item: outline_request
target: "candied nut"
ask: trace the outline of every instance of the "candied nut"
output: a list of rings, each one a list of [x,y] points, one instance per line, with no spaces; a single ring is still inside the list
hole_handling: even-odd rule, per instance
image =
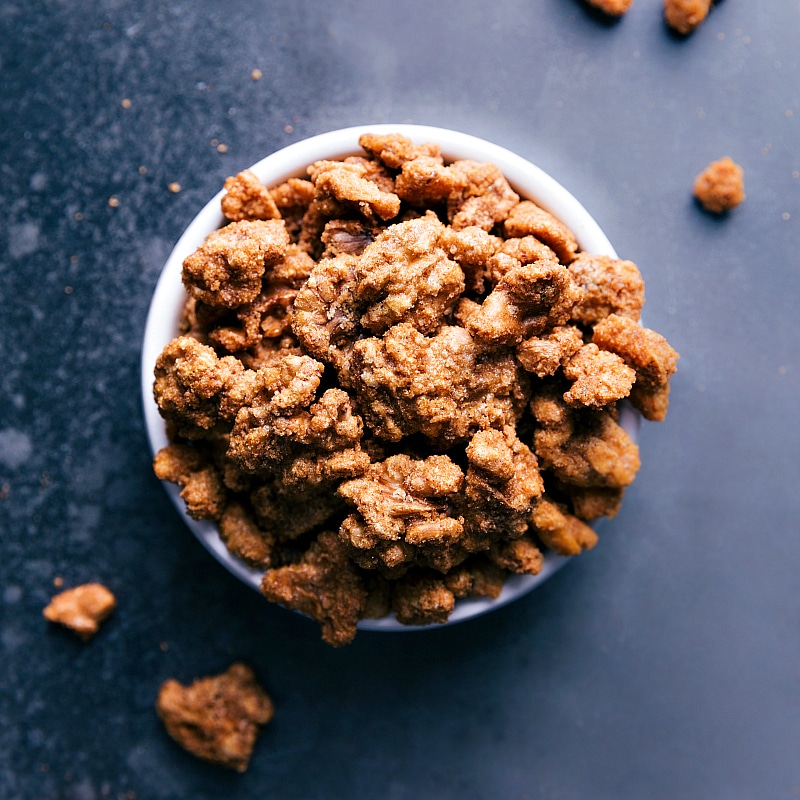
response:
[[[241,663],[234,663],[228,670],[216,676],[200,678],[187,687],[172,679],[163,682],[157,697],[156,710],[168,733],[180,746],[200,759],[242,772],[247,769],[255,743],[263,727],[273,718],[274,708],[271,699],[259,684],[252,669]]]
[[[525,369],[541,378],[554,375],[558,369],[568,362],[583,346],[583,340],[580,330],[574,326],[557,326],[548,332],[523,340],[517,347],[517,356],[519,361]]]
[[[100,583],[88,583],[64,591],[54,596],[42,612],[48,621],[60,624],[72,630],[85,641],[91,638],[99,629],[100,624],[110,615],[116,606],[116,599],[112,592]]]
[[[425,575],[414,575],[398,580],[393,593],[392,605],[397,621],[405,625],[416,625],[420,626],[445,623],[455,607],[455,597],[445,584],[444,579]]]
[[[632,0],[587,0],[588,4],[607,15],[616,17],[624,15],[629,9],[632,4]]]
[[[219,530],[220,536],[230,552],[253,567],[268,568],[273,566],[273,552],[276,537],[273,532],[265,530],[259,526],[241,503],[233,502],[228,505],[219,521]]]
[[[576,284],[583,289],[583,297],[573,306],[571,318],[578,323],[585,325],[592,325],[613,313],[638,321],[644,302],[644,282],[637,266],[633,262],[602,255],[591,255],[582,252],[569,264],[569,270]]]
[[[439,243],[444,249],[448,256],[460,264],[465,275],[466,290],[482,295],[485,289],[485,284],[489,276],[491,261],[503,241],[500,237],[493,236],[476,226],[468,226],[457,231],[449,227],[445,227],[439,239]]]
[[[681,35],[687,35],[691,33],[705,20],[712,6],[712,0],[664,0],[664,14],[666,23],[672,30]]]
[[[544,486],[538,467],[537,459],[530,449],[519,440],[513,427],[508,425],[502,430],[478,430],[466,448],[468,466],[465,483],[465,533],[463,547],[471,552],[483,552],[500,539],[512,540],[519,538],[527,531],[529,514],[536,499],[541,496]]]
[[[453,162],[450,168],[461,176],[461,186],[455,189],[448,197],[448,218],[453,229],[458,230],[473,226],[489,231],[496,225],[506,219],[519,202],[519,197],[512,189],[498,167],[490,163],[480,163],[469,160],[462,160]]]
[[[321,625],[323,641],[336,647],[349,643],[355,636],[357,623],[365,606],[367,594],[360,576],[352,562],[348,559],[344,546],[335,533],[322,532],[298,563],[271,570],[265,574],[261,584],[261,591],[267,599],[308,615]]]
[[[569,487],[569,496],[573,512],[580,519],[590,521],[602,516],[613,517],[618,513],[624,494],[624,488],[584,487],[574,487]]]
[[[514,207],[510,212],[504,224],[505,233],[507,237],[519,237],[534,236],[555,251],[561,264],[569,264],[576,256],[579,249],[576,239],[570,230],[551,214],[531,201],[524,200]]]
[[[439,146],[433,143],[423,143],[416,146],[411,139],[399,134],[391,134],[383,135],[366,133],[359,136],[359,145],[365,150],[379,159],[387,166],[393,169],[401,169],[405,163],[420,157],[435,158],[441,163]]]
[[[236,175],[227,178],[224,185],[225,193],[221,200],[221,209],[225,217],[232,221],[251,220],[267,220],[280,218],[280,212],[267,187],[263,185],[255,174],[249,170],[244,170]]]
[[[467,439],[477,430],[514,424],[524,410],[529,390],[524,371],[518,367],[510,353],[499,349],[488,350],[475,341],[466,330],[458,326],[444,326],[432,337],[425,337],[411,325],[403,323],[390,328],[382,339],[373,338],[360,340],[354,347],[350,374],[363,418],[376,435],[390,441],[399,441],[405,435],[421,433],[435,443],[450,444]]]
[[[694,195],[703,208],[712,213],[722,214],[737,206],[745,199],[744,184],[744,170],[728,156],[710,163],[696,178],[694,184]]]
[[[491,293],[477,309],[469,308],[465,316],[461,308],[463,325],[475,337],[488,343],[512,345],[519,343],[522,339],[536,335],[551,327],[564,324],[569,318],[573,306],[583,293],[573,282],[568,270],[557,262],[540,260],[534,263],[514,266],[502,278]]]
[[[350,557],[362,568],[389,570],[415,563],[444,571],[467,556],[460,543],[464,530],[464,519],[456,511],[464,478],[462,471],[447,455],[433,455],[423,460],[415,460],[404,454],[392,456],[385,460],[371,465],[361,477],[341,483],[338,491],[358,512],[345,520],[340,529],[340,536],[347,546]]]
[[[369,245],[355,264],[356,287],[355,298],[367,308],[361,319],[361,325],[374,334],[381,334],[394,324],[409,322],[424,334],[434,330],[449,312],[464,289],[464,274],[457,262],[450,259],[438,240],[445,228],[434,215],[427,216],[390,226]]]
[[[186,504],[187,514],[196,519],[220,519],[227,500],[227,494],[219,471],[207,456],[192,446],[181,444],[170,444],[158,452],[154,458],[154,472],[160,480],[176,483],[181,487],[181,497]]]
[[[534,450],[542,469],[551,469],[557,478],[567,484],[582,487],[598,487],[623,488],[632,482],[640,465],[638,448],[625,431],[616,421],[614,410],[571,409],[557,394],[544,392],[532,399],[531,409],[539,426],[534,433]]]
[[[350,348],[358,333],[358,319],[361,313],[355,297],[356,286],[355,257],[341,255],[331,259],[324,258],[319,261],[295,300],[292,325],[294,333],[311,355],[323,362],[332,364],[341,375],[346,371]]]
[[[180,436],[189,439],[201,439],[218,424],[220,416],[220,407],[227,389],[231,388],[244,372],[242,364],[233,357],[218,358],[213,348],[202,344],[191,337],[181,336],[167,344],[157,359],[154,372],[155,376],[153,390],[155,399],[161,414]]]
[[[504,540],[493,544],[488,553],[488,558],[499,567],[512,573],[537,575],[541,572],[544,562],[543,554],[533,541],[526,537],[514,540]]]
[[[292,178],[284,183],[270,189],[270,194],[285,224],[287,230],[293,242],[297,242],[301,232],[301,228],[304,217],[315,198],[316,192],[312,181],[296,178]]]
[[[494,599],[500,596],[506,575],[506,570],[489,559],[478,556],[471,558],[454,568],[444,576],[444,583],[446,587],[457,599],[469,597],[488,597]]]
[[[622,358],[611,352],[600,350],[597,345],[592,343],[583,346],[564,366],[564,376],[573,383],[563,397],[570,406],[585,406],[595,408],[601,408],[628,396],[636,378],[636,372],[626,364]]]
[[[594,327],[592,341],[602,349],[616,354],[635,370],[636,380],[630,395],[631,401],[647,420],[660,421],[665,418],[669,402],[670,378],[675,371],[679,355],[660,334],[628,318],[613,314],[602,321]]]
[[[261,289],[261,282],[267,268],[284,257],[290,241],[282,220],[244,220],[239,222],[233,222],[210,234],[199,248],[184,260],[182,278],[188,292],[194,297],[210,305],[233,308],[255,300]]]
[[[537,504],[532,513],[532,526],[535,533],[545,546],[562,555],[572,556],[578,554],[584,550],[593,548],[597,542],[597,535],[593,529],[576,517],[563,512],[557,504],[543,498]]]
[[[370,177],[370,169],[362,163],[350,163],[334,161],[318,161],[308,169],[316,190],[317,198],[332,198],[340,203],[351,204],[363,215],[368,218],[375,216],[384,221],[396,217],[400,210],[400,200],[396,194],[383,191]]]
[[[402,170],[396,179],[395,188],[400,199],[416,207],[422,207],[440,204],[446,202],[450,196],[462,191],[465,185],[465,176],[457,170],[443,164],[441,158],[420,156],[403,164]]]

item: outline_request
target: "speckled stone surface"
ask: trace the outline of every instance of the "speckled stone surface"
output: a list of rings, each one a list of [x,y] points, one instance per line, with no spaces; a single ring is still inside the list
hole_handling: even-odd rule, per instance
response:
[[[636,0],[626,18],[611,24],[572,0],[407,2],[172,2],[4,0],[0,3],[0,731],[0,799],[155,800],[380,798],[618,800],[789,798],[800,796],[800,339],[798,237],[800,218],[800,19],[796,3],[721,1],[695,35],[681,41],[664,29],[659,3]],[[450,628],[403,634],[360,633],[352,646],[332,651],[306,619],[267,604],[224,571],[189,534],[151,472],[139,392],[139,349],[149,299],[164,260],[187,223],[230,175],[284,144],[318,132],[359,123],[404,121],[458,128],[513,149],[555,175],[595,216],[621,255],[638,263],[647,282],[646,324],[664,333],[682,355],[667,422],[642,430],[643,467],[617,519],[600,525],[601,543],[527,597],[491,615]],[[168,739],[152,708],[161,681],[217,673],[239,658],[251,664],[275,700],[276,717],[259,741],[248,772],[241,776],[197,762]],[[67,586],[98,579],[115,590],[119,609],[88,645],[41,618],[58,575]],[[718,220],[700,211],[690,198],[693,178],[709,161],[728,154],[745,168],[747,200],[729,216]]]

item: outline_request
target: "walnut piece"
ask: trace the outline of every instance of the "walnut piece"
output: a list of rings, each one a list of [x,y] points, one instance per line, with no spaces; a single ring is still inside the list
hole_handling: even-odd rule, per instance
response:
[[[187,290],[192,296],[210,305],[228,308],[233,308],[255,300],[261,290],[261,281],[267,268],[282,259],[290,242],[283,220],[244,220],[239,222],[233,222],[210,234],[198,250],[184,260],[182,277]]]
[[[722,214],[741,204],[745,198],[743,169],[730,158],[726,156],[709,164],[696,178],[694,184],[694,195],[703,208],[714,214]]]
[[[48,621],[60,624],[72,630],[85,641],[91,638],[99,629],[100,625],[112,612],[116,606],[116,599],[112,592],[100,583],[87,583],[64,591],[54,596],[42,612]]]
[[[664,17],[667,24],[672,30],[681,35],[686,36],[693,32],[706,18],[711,8],[713,0],[664,0]]]
[[[321,626],[323,641],[336,647],[349,643],[355,636],[357,622],[366,603],[367,594],[359,573],[347,556],[344,546],[335,533],[323,531],[298,563],[286,566],[266,572],[261,584],[261,591],[267,599],[308,615]]]
[[[242,772],[247,769],[255,743],[262,727],[272,720],[274,712],[273,704],[269,696],[259,684],[252,669],[241,663],[235,663],[219,675],[198,679],[187,687],[171,678],[162,684],[156,702],[156,710],[168,733],[182,748],[205,761]]]

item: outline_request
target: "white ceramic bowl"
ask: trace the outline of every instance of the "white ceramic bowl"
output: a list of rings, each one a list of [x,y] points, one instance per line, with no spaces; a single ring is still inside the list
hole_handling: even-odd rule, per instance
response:
[[[493,163],[499,167],[517,193],[547,209],[571,229],[583,251],[617,257],[613,247],[596,222],[576,199],[554,179],[533,164],[506,149],[470,135],[441,128],[403,124],[376,124],[337,130],[315,136],[288,146],[268,156],[250,168],[265,185],[273,186],[291,177],[306,176],[305,167],[319,159],[336,159],[363,153],[358,144],[361,133],[400,133],[419,143],[430,141],[438,144],[446,160],[467,159]],[[221,190],[195,217],[177,243],[164,267],[153,296],[146,323],[142,354],[142,389],[146,427],[153,454],[168,444],[165,427],[152,395],[153,369],[157,358],[164,346],[176,336],[186,295],[181,280],[182,263],[205,239],[208,234],[226,223],[220,209]],[[510,576],[498,598],[459,600],[447,624],[469,619],[500,607],[525,594],[545,580],[570,559],[547,553],[542,571],[537,575]],[[250,567],[232,555],[223,544],[213,523],[188,517],[177,485],[165,482],[165,487],[178,512],[203,545],[232,573],[257,590],[263,573]],[[392,615],[378,620],[362,620],[358,629],[390,631],[419,629],[399,624]],[[634,441],[638,441],[640,417],[630,406],[624,406],[619,421]]]

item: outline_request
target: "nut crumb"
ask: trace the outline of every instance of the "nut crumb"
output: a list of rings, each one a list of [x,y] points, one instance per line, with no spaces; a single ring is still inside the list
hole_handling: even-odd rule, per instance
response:
[[[263,76],[263,74],[261,70],[256,68],[252,70],[251,75],[251,79],[254,81],[260,81]]]
[[[65,591],[53,597],[43,612],[44,617],[49,621],[60,624],[72,630],[85,641],[92,637],[99,629],[100,624],[109,616],[116,606],[116,600],[112,592],[100,583],[88,583]],[[54,585],[59,586],[56,582],[58,578],[54,580]]]
[[[180,192],[182,188],[180,183],[176,182],[171,182],[168,186],[168,190],[172,193],[176,194]]]
[[[123,98],[121,102],[121,104],[122,108],[127,109],[131,108],[132,104],[131,100],[128,98]]]
[[[119,199],[115,196],[111,196],[108,200],[108,205],[113,208],[117,208],[119,205]]]

